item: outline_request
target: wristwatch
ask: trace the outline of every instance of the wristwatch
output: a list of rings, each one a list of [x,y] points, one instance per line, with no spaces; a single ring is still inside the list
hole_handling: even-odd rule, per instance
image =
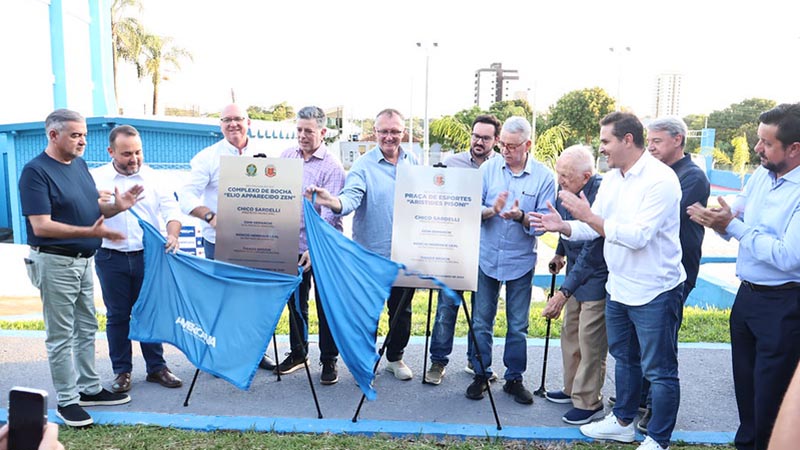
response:
[[[520,223],[524,223],[524,219],[525,215],[526,214],[524,210],[520,209],[521,214],[519,219],[516,219],[514,220]]]
[[[203,218],[205,221],[205,222],[209,223],[213,220],[216,215],[216,213],[212,211],[210,211],[206,213]]]
[[[566,297],[564,298],[568,298],[573,294],[567,288],[563,287],[562,287],[558,290]]]

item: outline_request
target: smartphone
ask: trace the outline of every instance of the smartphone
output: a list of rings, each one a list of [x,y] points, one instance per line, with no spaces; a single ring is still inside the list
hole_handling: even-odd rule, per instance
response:
[[[13,387],[9,394],[8,417],[9,432],[8,439],[8,450],[37,450],[42,439],[44,428],[47,422],[47,392],[43,390],[23,387]]]

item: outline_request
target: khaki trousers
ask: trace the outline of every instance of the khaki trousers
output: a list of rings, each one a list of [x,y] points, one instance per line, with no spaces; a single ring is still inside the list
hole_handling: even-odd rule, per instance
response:
[[[602,399],[601,390],[604,384],[608,346],[605,322],[605,299],[594,301],[577,301],[573,295],[567,301],[564,308],[564,317],[561,333],[561,346],[563,363],[564,393],[571,396],[574,408],[593,410],[602,407]]]

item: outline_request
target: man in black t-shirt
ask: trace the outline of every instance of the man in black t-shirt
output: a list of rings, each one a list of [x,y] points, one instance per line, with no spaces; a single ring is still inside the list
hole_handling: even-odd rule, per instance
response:
[[[119,240],[126,236],[105,226],[103,220],[131,207],[142,192],[142,187],[137,185],[124,193],[98,192],[82,155],[86,145],[87,127],[84,118],[76,112],[60,108],[50,114],[45,121],[48,144],[45,150],[26,164],[20,177],[19,186],[23,214],[26,218],[26,226],[30,255],[25,261],[28,275],[34,286],[40,289],[45,325],[48,360],[58,401],[57,414],[68,426],[85,426],[94,422],[82,407],[87,406],[124,404],[131,400],[128,395],[109,392],[102,387],[95,366],[95,334],[98,328],[94,305],[92,257],[104,238]]]

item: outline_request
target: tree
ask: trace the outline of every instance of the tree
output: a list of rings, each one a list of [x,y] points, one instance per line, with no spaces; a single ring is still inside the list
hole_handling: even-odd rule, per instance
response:
[[[598,134],[600,120],[609,113],[613,111],[615,106],[614,99],[598,86],[570,92],[561,97],[550,110],[550,124],[565,124],[570,130],[570,144],[580,141],[591,146],[592,138]]]
[[[556,161],[564,149],[566,141],[570,133],[568,127],[562,124],[559,124],[549,128],[538,137],[536,141],[536,146],[533,154],[536,159],[550,168],[554,170]]]
[[[754,147],[757,139],[756,131],[758,124],[758,117],[760,113],[776,106],[776,102],[772,100],[756,98],[750,98],[729,106],[725,109],[712,112],[708,117],[708,128],[716,128],[716,139],[721,150],[730,156],[733,156],[734,148],[731,142],[735,138],[744,135],[748,137],[748,147]],[[758,156],[752,154],[753,162],[757,164]]]
[[[507,100],[496,102],[490,106],[489,113],[495,115],[501,123],[510,117],[515,116],[521,116],[526,118],[530,123],[532,116],[532,109],[527,101],[523,99],[519,99],[515,100]]]
[[[701,130],[706,127],[704,126],[708,116],[700,114],[691,114],[683,118],[689,130]],[[683,150],[687,153],[699,153],[701,143],[699,138],[688,139],[688,136]]]
[[[118,95],[118,64],[120,59],[135,64],[137,64],[142,51],[142,41],[145,34],[144,29],[138,19],[128,16],[123,16],[126,9],[135,8],[141,12],[143,8],[140,0],[113,0],[111,7],[112,64],[115,99],[116,103],[119,104]]]
[[[153,87],[153,115],[157,114],[160,82],[169,78],[164,73],[174,68],[179,71],[181,59],[186,59],[193,60],[191,53],[187,50],[173,45],[173,39],[169,37],[164,37],[152,34],[146,34],[142,42],[142,58],[137,63],[137,71],[140,79],[147,75],[151,76],[151,80]]]
[[[746,135],[741,135],[732,139],[731,144],[733,148],[732,168],[733,172],[739,174],[743,186],[745,177],[748,171],[748,167],[747,166],[750,161],[750,153]]]
[[[445,116],[435,120],[431,123],[430,130],[430,136],[431,142],[440,143],[444,149],[453,150],[457,152],[470,148],[471,130],[471,125],[474,118],[467,124],[453,116]]]
[[[295,116],[295,114],[292,106],[288,105],[288,103],[284,101],[271,107],[272,115],[272,120],[277,121],[282,121]]]
[[[247,113],[249,118],[255,120],[263,120],[272,121],[272,112],[263,107],[257,106],[249,106],[247,109]]]

